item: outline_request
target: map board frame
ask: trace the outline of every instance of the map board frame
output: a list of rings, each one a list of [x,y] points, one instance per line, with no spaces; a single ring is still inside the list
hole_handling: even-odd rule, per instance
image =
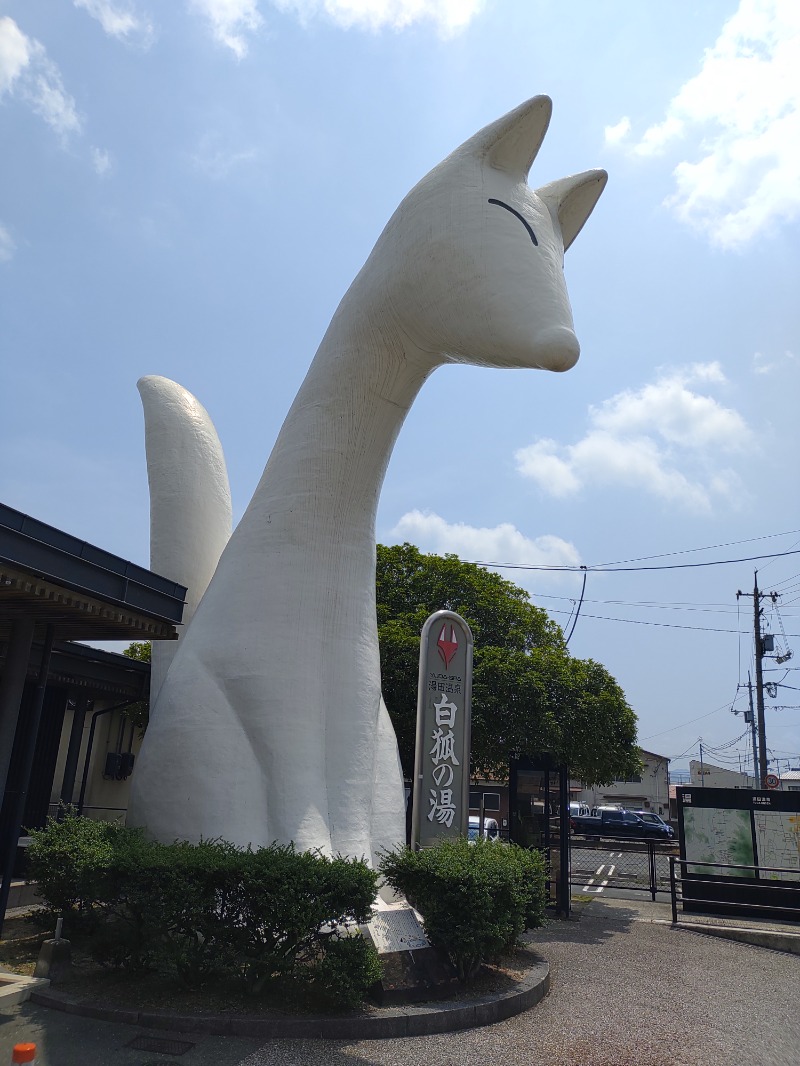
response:
[[[800,922],[800,792],[706,787],[701,785],[676,788],[680,857],[682,861],[683,909],[690,911],[718,910],[724,913],[743,913]]]

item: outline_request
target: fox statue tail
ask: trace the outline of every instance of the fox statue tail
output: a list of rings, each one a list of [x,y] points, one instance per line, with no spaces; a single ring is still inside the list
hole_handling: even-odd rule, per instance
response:
[[[206,410],[192,394],[175,382],[159,375],[141,377],[138,383],[145,419],[145,440],[150,496],[150,569],[188,587],[183,619],[184,633],[212,577],[232,531],[231,495],[223,450],[215,428]],[[158,694],[177,649],[177,642],[157,641],[152,645],[150,702],[151,714],[157,713]]]

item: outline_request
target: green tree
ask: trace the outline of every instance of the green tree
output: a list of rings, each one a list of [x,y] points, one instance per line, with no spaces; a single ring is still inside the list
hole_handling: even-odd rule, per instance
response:
[[[132,704],[125,709],[125,713],[129,720],[138,727],[141,735],[145,732],[149,719],[149,700],[145,699]],[[140,661],[151,662],[151,642],[133,642],[121,653],[127,657]]]
[[[122,654],[129,658],[141,661],[151,662],[151,642],[146,642],[133,642],[124,650]]]
[[[568,651],[560,627],[549,619],[545,611],[531,603],[527,593],[495,573],[452,556],[425,555],[408,543],[389,547],[378,545],[376,583],[383,694],[394,724],[405,772],[410,775],[413,769],[420,629],[434,610],[447,609],[461,614],[471,627],[475,641],[473,688],[472,773],[505,777],[510,757],[516,754],[547,752],[588,783],[604,783],[636,773],[640,766],[636,740],[636,717],[618,684],[600,663],[573,658]]]

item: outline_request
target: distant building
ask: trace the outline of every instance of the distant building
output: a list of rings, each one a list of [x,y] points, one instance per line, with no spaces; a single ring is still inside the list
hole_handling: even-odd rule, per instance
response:
[[[629,778],[614,781],[611,785],[582,787],[579,793],[572,797],[591,806],[618,804],[629,809],[645,809],[666,817],[669,812],[669,757],[640,749],[639,751],[643,765],[642,772]]]
[[[742,788],[755,789],[760,787],[758,780],[753,775],[715,766],[707,762],[692,760],[690,764],[690,782],[693,786]],[[794,769],[786,771],[779,775],[778,791],[800,791],[800,770]]]
[[[693,786],[754,789],[759,787],[757,779],[752,775],[716,766],[705,761],[690,760],[690,779],[689,783]]]
[[[91,816],[103,820],[121,820],[127,805],[128,780],[138,751],[139,733],[124,711],[148,698],[150,664],[86,646],[82,641],[148,641],[178,638],[187,588],[0,503],[0,818],[0,928],[20,860],[18,844],[27,842],[24,830],[41,827],[60,802],[75,803]]]

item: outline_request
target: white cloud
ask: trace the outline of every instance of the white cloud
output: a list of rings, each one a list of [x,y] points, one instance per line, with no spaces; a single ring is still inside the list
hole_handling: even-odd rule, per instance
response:
[[[14,83],[30,61],[30,48],[31,42],[10,17],[0,17],[0,96],[11,90]]]
[[[554,497],[576,496],[585,486],[613,485],[643,491],[657,498],[698,511],[709,510],[713,499],[726,499],[731,503],[740,489],[736,475],[718,465],[721,456],[752,448],[753,434],[740,414],[711,397],[691,390],[689,384],[722,384],[726,381],[717,361],[664,372],[656,381],[637,390],[626,390],[589,409],[589,429],[576,444],[561,446],[551,439],[541,439],[515,453],[518,472]]]
[[[760,352],[754,353],[753,360],[753,372],[761,375],[765,375],[784,368],[788,366],[797,367],[799,362],[797,357],[793,352],[786,350],[782,356],[778,356],[770,360]]]
[[[218,42],[231,49],[239,60],[244,58],[248,51],[247,34],[254,33],[261,27],[263,20],[258,10],[258,0],[189,0],[190,7],[200,13],[209,23],[214,37]]]
[[[705,51],[699,73],[683,85],[667,107],[664,119],[648,128],[632,150],[642,157],[662,154],[682,140],[694,141],[686,157],[674,167],[675,191],[666,202],[681,220],[708,235],[712,243],[724,248],[738,248],[779,223],[800,217],[800,5],[796,0],[742,0],[733,16],[725,23],[714,45]]]
[[[221,142],[226,139],[217,134],[206,134],[201,138],[197,152],[190,157],[195,168],[213,180],[219,180],[225,178],[235,169],[256,159],[258,155],[256,148],[235,149]]]
[[[590,420],[597,429],[620,439],[655,432],[671,444],[692,448],[712,447],[725,451],[739,451],[749,439],[749,430],[740,415],[731,409],[723,407],[712,397],[701,395],[687,388],[687,379],[677,372],[637,391],[627,390],[605,401],[597,408],[590,408]]]
[[[495,527],[475,527],[460,523],[449,523],[437,514],[414,510],[403,515],[388,536],[395,542],[410,541],[424,550],[440,554],[453,553],[466,560],[485,563],[498,562],[533,565],[580,566],[580,556],[574,545],[554,535],[546,535],[532,539],[526,536],[510,523],[503,523]]]
[[[522,475],[536,481],[548,494],[560,498],[576,494],[582,486],[579,478],[573,470],[569,459],[562,459],[557,453],[559,449],[557,442],[548,438],[542,438],[533,444],[517,452],[515,456],[518,470]]]
[[[131,4],[118,2],[120,0],[73,0],[75,7],[84,9],[89,15],[100,23],[106,34],[125,41],[137,41],[146,46],[151,43],[153,35],[153,26],[147,17],[137,14]]]
[[[0,19],[0,95],[7,93],[22,100],[56,132],[63,138],[80,131],[82,125],[74,100],[65,90],[58,67],[50,60],[43,45],[36,40],[25,35],[11,18],[4,17]]]
[[[100,176],[103,177],[110,173],[113,168],[113,162],[110,154],[107,150],[91,147],[91,154],[92,164],[96,173]]]
[[[345,29],[355,28],[375,32],[385,28],[401,30],[420,22],[432,23],[442,36],[451,36],[466,28],[485,6],[487,0],[270,0],[272,6],[285,13],[294,15],[303,25],[320,16]],[[239,60],[249,51],[247,37],[261,28],[263,22],[258,0],[187,0],[189,6],[206,19],[216,40],[232,50]],[[101,0],[75,0],[84,4],[101,2]]]
[[[615,126],[605,126],[604,133],[606,143],[613,145],[620,144],[627,137],[631,130],[631,122],[628,116],[624,116]]]
[[[0,224],[0,262],[5,262],[10,261],[13,257],[16,247],[15,243],[10,233],[6,227]]]
[[[441,34],[449,36],[463,30],[478,15],[485,5],[485,0],[273,0],[274,5],[283,11],[292,11],[305,21],[322,14],[344,28],[356,28],[376,31],[386,27],[396,30],[402,30],[415,23],[426,21],[433,23]]]

